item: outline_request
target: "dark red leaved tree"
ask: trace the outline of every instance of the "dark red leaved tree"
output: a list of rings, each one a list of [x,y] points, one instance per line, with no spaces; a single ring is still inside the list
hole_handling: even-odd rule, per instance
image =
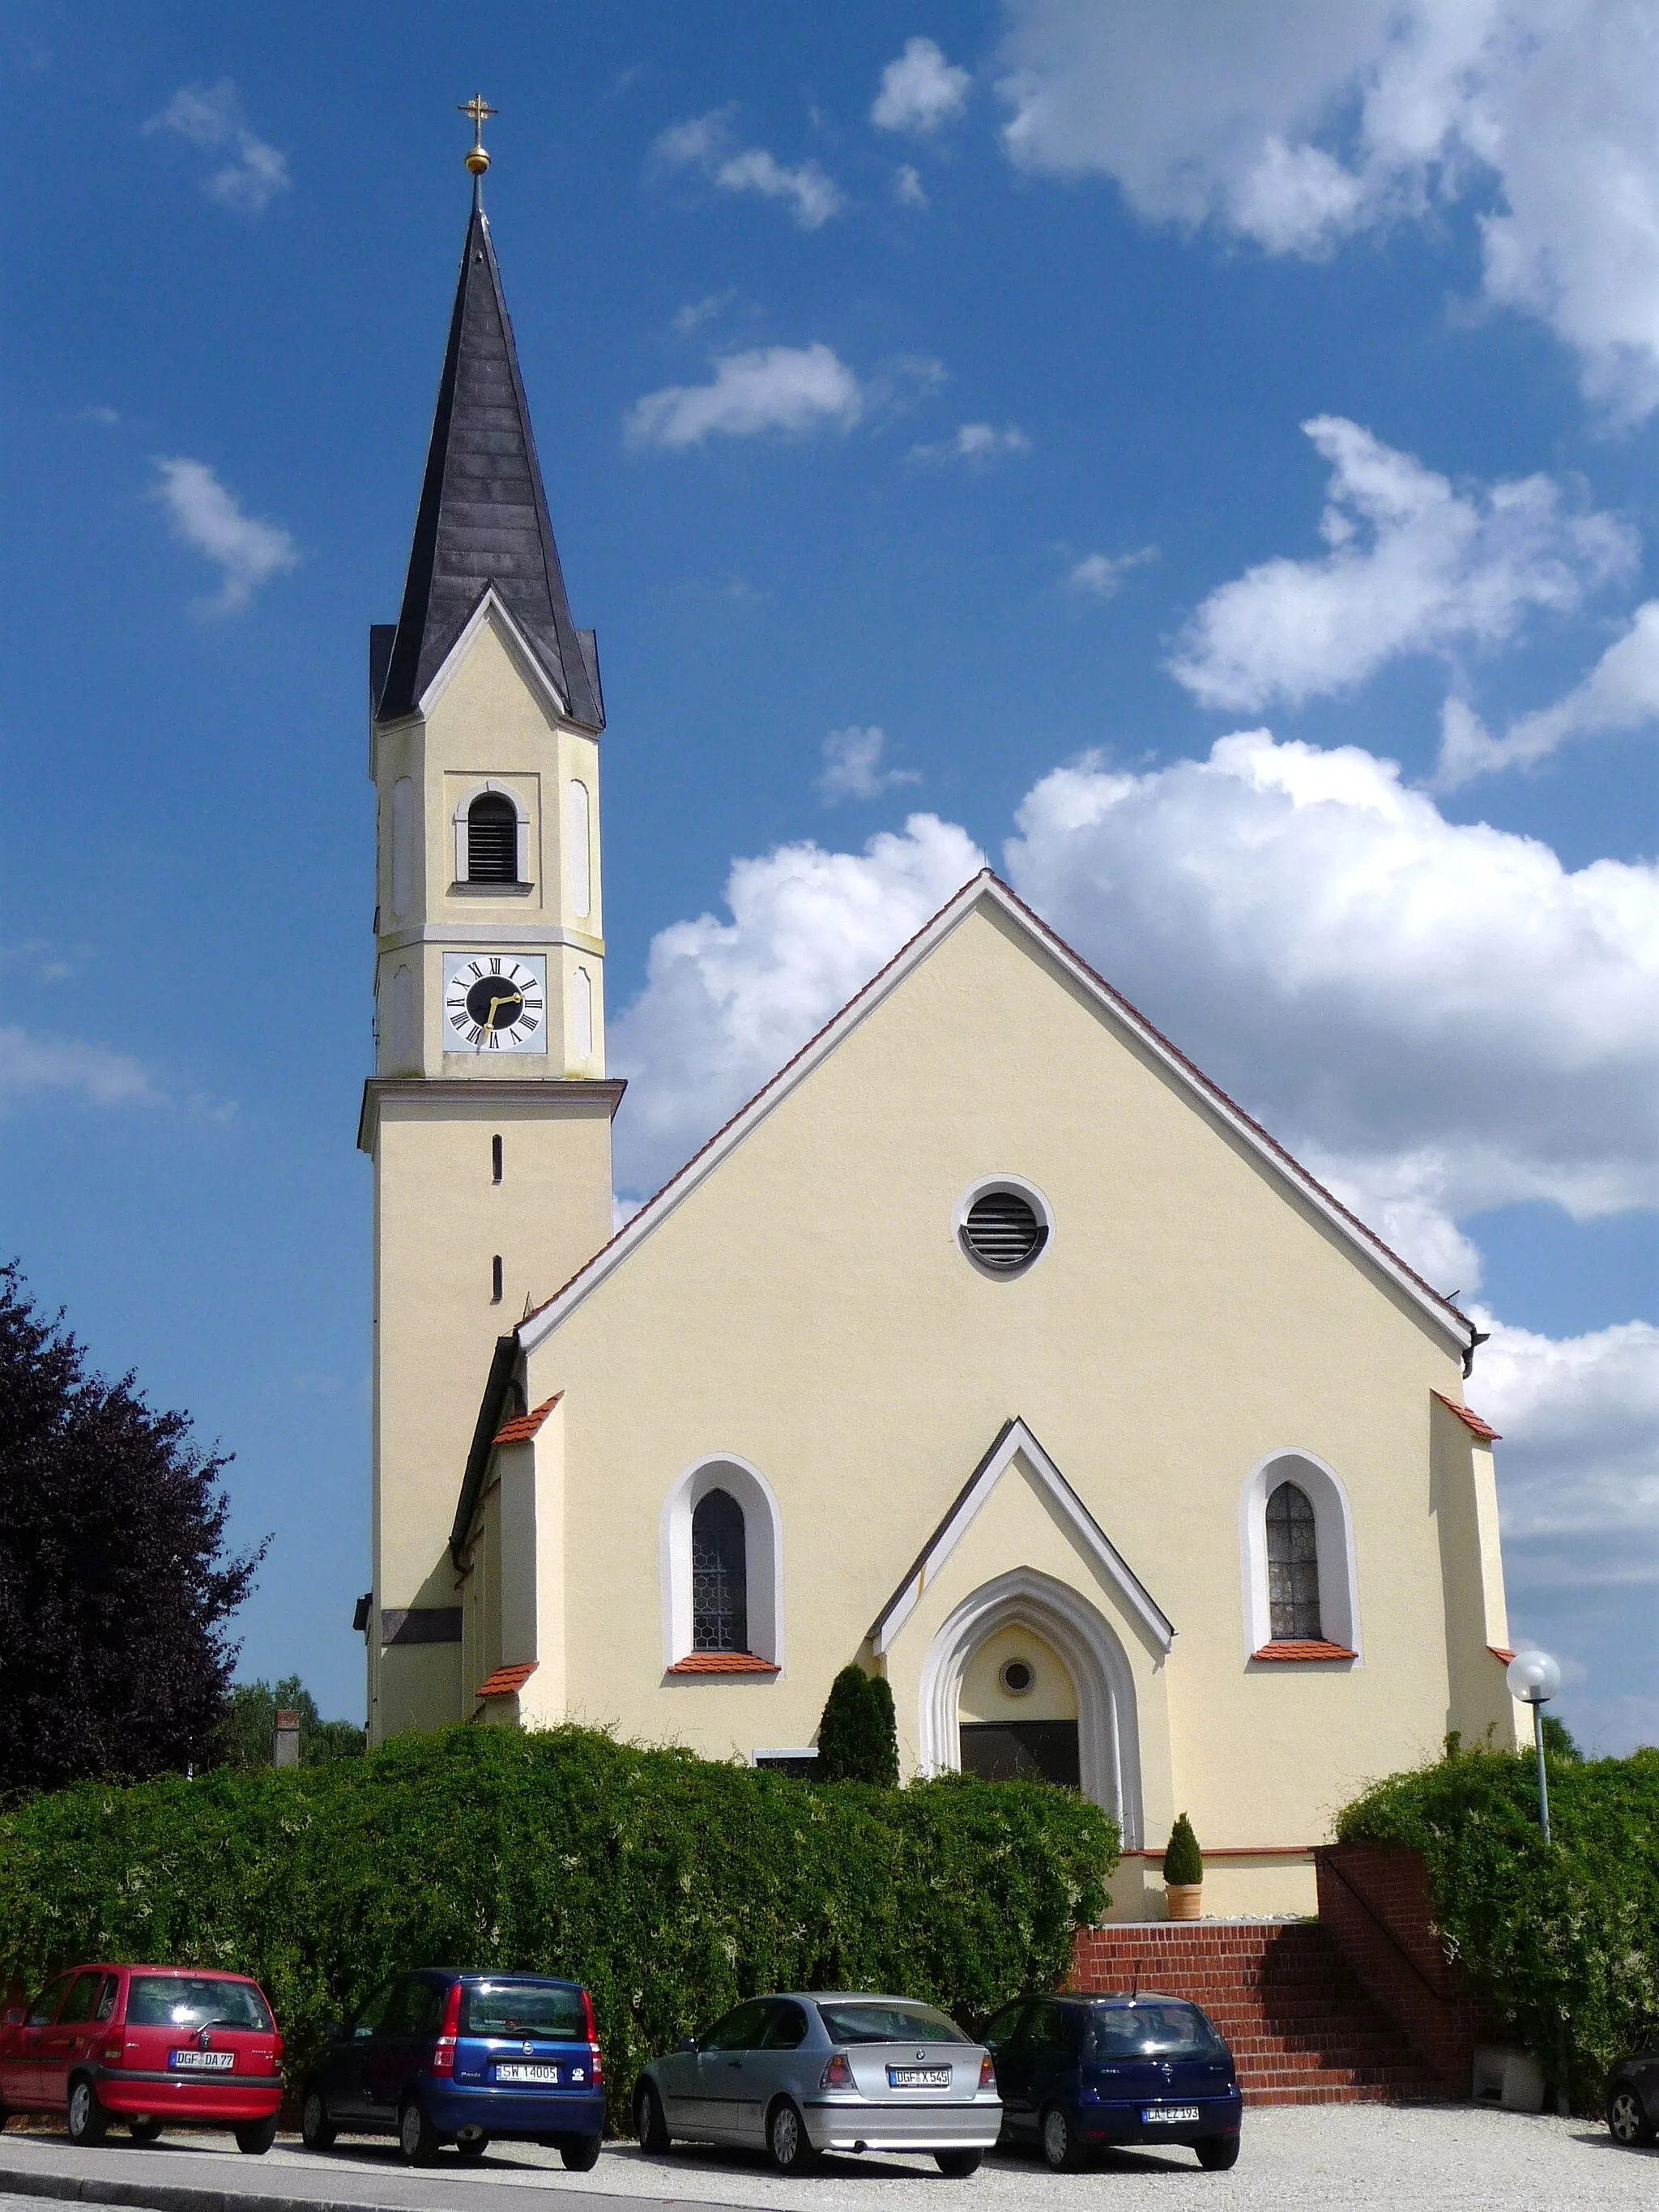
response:
[[[228,1558],[224,1546],[228,1504],[219,1479],[228,1459],[196,1447],[186,1415],[149,1408],[130,1374],[112,1384],[87,1372],[84,1352],[61,1321],[39,1316],[15,1263],[0,1268],[0,1794],[9,1796],[89,1778],[140,1778],[212,1759],[236,1650],[225,1626],[248,1592],[263,1550]]]

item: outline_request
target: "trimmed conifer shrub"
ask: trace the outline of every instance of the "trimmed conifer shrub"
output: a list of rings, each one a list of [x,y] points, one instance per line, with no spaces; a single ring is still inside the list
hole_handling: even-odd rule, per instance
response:
[[[869,1675],[855,1662],[842,1668],[831,1686],[819,1727],[816,1779],[827,1782],[860,1782],[881,1787],[896,1787],[899,1778],[895,1711],[890,1686],[884,1678]]]
[[[1163,1863],[1163,1881],[1174,1886],[1190,1886],[1203,1882],[1203,1863],[1200,1846],[1188,1816],[1184,1812],[1177,1817],[1172,1827]]]
[[[435,1964],[569,1975],[591,1987],[599,2020],[613,2118],[624,2122],[638,2067],[747,1996],[772,1988],[848,1987],[907,1991],[976,2022],[1025,1989],[1056,1986],[1069,1969],[1074,1927],[1103,1914],[1119,1839],[1109,1817],[1071,1791],[952,1778],[892,1789],[810,1783],[570,1728],[539,1733],[461,1727],[326,1765],[166,1777],[126,1789],[93,1784],[36,1797],[0,1818],[0,1980],[33,1992],[55,1971],[87,1959],[174,1963],[250,1972],[267,1989],[284,2036],[289,2087],[296,2087],[329,2021],[349,2019],[392,1971]]]

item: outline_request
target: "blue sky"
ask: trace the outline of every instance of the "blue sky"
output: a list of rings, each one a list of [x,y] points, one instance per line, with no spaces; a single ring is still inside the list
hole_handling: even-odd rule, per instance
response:
[[[1659,16],[1649,2],[1292,0],[1255,24],[1221,0],[1022,0],[957,9],[696,7],[52,9],[22,1],[0,35],[15,171],[7,203],[4,793],[11,831],[0,913],[0,1237],[91,1349],[231,1448],[236,1530],[275,1540],[245,1622],[244,1672],[302,1672],[331,1711],[362,1704],[351,1601],[366,1584],[368,1171],[352,1142],[369,1040],[372,817],[363,714],[366,625],[395,615],[467,202],[458,102],[479,86],[499,108],[487,195],[576,619],[599,629],[608,703],[604,797],[612,1059],[634,1085],[617,1134],[620,1190],[646,1191],[987,854],[1122,988],[1431,1275],[1492,1318],[1468,1395],[1498,1426],[1514,1627],[1564,1656],[1563,1716],[1609,1750],[1659,1738],[1659,1271],[1654,1139],[1659,586]]]

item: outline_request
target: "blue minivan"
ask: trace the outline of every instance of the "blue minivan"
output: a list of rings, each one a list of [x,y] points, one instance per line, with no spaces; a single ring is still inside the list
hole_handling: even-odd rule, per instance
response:
[[[308,2148],[326,2149],[339,2134],[383,2133],[395,2136],[407,2163],[430,2164],[442,2143],[453,2141],[463,2159],[479,2159],[494,2139],[537,2142],[557,2148],[566,2166],[586,2172],[598,2161],[605,2114],[602,2064],[591,1998],[580,1984],[551,1978],[430,1969],[399,1973],[374,1995],[349,2027],[331,2027],[302,2088],[301,2134]]]
[[[1192,2147],[1204,2168],[1224,2170],[1237,2164],[1243,2103],[1228,2045],[1199,2007],[1178,1997],[1138,1992],[1122,1996],[1058,1996],[1024,1998],[1002,2009],[989,2023],[981,2039],[992,2055],[1003,2104],[1005,2140],[1036,2142],[1051,2170],[1076,2171],[1097,2147],[1176,2143]]]

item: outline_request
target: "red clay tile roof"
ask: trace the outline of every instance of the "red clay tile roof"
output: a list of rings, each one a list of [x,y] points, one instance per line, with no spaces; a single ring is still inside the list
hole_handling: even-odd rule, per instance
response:
[[[533,1439],[548,1417],[559,1402],[563,1394],[559,1392],[530,1412],[514,1418],[504,1425],[492,1440],[494,1445],[505,1445]]]
[[[537,1669],[538,1662],[500,1667],[479,1686],[474,1695],[480,1699],[515,1695]]]
[[[1256,1650],[1252,1656],[1254,1660],[1273,1662],[1344,1661],[1354,1659],[1358,1656],[1352,1650],[1328,1641],[1308,1639],[1271,1642]]]
[[[1492,1655],[1507,1668],[1513,1661],[1516,1656],[1514,1650],[1501,1647],[1489,1645],[1487,1649]]]
[[[1460,1420],[1472,1433],[1483,1441],[1492,1442],[1501,1440],[1499,1433],[1470,1409],[1451,1400],[1443,1393],[1436,1390],[1431,1395]]]
[[[709,1652],[692,1653],[666,1669],[669,1675],[774,1675],[781,1671],[777,1666],[748,1652]]]

